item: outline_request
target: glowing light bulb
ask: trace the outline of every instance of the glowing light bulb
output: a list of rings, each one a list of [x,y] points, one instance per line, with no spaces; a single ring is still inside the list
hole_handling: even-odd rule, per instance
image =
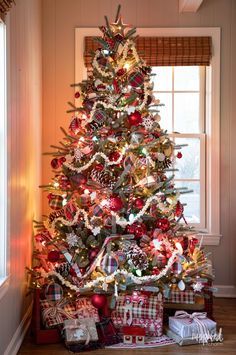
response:
[[[84,192],[87,196],[90,192],[88,189],[85,189]]]
[[[53,186],[56,188],[60,187],[59,186],[59,183],[58,182],[54,182]]]
[[[124,67],[127,71],[130,67],[130,63],[125,63]]]

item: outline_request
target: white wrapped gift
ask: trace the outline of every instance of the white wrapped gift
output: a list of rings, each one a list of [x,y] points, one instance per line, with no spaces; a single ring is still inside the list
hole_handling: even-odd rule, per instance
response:
[[[211,320],[212,319],[207,318],[207,314],[204,312],[196,312],[189,314],[185,311],[177,311],[173,317],[169,317],[169,329],[183,338],[197,338],[203,343],[208,341],[213,333],[216,333],[216,329],[217,323]]]

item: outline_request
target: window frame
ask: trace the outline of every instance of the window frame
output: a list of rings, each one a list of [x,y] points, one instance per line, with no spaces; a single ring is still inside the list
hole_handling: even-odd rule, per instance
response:
[[[200,185],[200,223],[188,223],[193,226],[199,230],[205,230],[206,228],[206,175],[206,145],[205,122],[205,70],[206,66],[197,66],[199,69],[199,90],[175,90],[174,79],[175,76],[174,71],[174,66],[168,66],[171,70],[171,89],[167,90],[153,90],[154,96],[155,94],[158,100],[158,94],[166,93],[171,95],[172,107],[172,120],[171,124],[172,126],[172,130],[168,131],[168,135],[175,141],[175,138],[194,138],[199,139],[200,149],[200,173],[198,179],[184,179],[174,178],[174,181],[179,182],[183,181],[188,182],[195,181],[199,181]],[[174,97],[177,92],[182,94],[187,93],[199,93],[199,133],[177,133],[175,130],[175,118],[174,114],[175,108],[175,101]],[[184,158],[184,147],[183,149],[183,160]]]
[[[210,36],[212,39],[212,46],[213,50],[211,63],[210,67],[206,67],[206,103],[205,107],[206,125],[205,129],[206,137],[206,224],[206,228],[199,233],[200,239],[203,235],[202,245],[219,245],[221,236],[220,231],[220,51],[221,29],[218,27],[186,27],[184,28],[137,28],[137,34],[140,36],[168,37],[185,36]],[[75,83],[80,82],[86,78],[86,69],[83,58],[84,50],[84,37],[89,36],[97,36],[101,35],[101,31],[97,28],[75,28]]]
[[[3,79],[0,85],[3,85],[3,94],[0,98],[0,104],[2,108],[3,120],[2,122],[3,126],[2,128],[3,132],[3,139],[0,141],[3,146],[3,150],[1,159],[3,162],[3,184],[0,188],[0,204],[5,207],[1,212],[1,216],[0,247],[1,247],[0,252],[0,300],[6,292],[8,288],[9,284],[9,280],[8,247],[8,237],[7,220],[8,218],[7,213],[8,209],[7,194],[7,135],[7,27],[5,23],[0,19],[0,51],[3,51],[3,68],[0,69],[0,76],[2,75]],[[1,74],[2,69],[4,70]]]

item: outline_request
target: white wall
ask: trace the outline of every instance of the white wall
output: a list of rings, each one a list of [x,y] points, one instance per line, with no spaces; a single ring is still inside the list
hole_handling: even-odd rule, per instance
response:
[[[235,257],[236,247],[236,220],[235,216],[236,206],[236,191],[235,187],[236,175],[236,141],[235,137],[236,127],[236,99],[236,69],[234,61],[236,49],[236,0],[204,0],[197,14],[189,13],[178,14],[178,0],[66,0],[43,0],[43,125],[42,130],[43,134],[42,147],[43,151],[49,151],[49,145],[57,143],[61,136],[59,126],[68,127],[69,116],[65,114],[67,107],[67,101],[73,100],[73,89],[68,86],[74,82],[74,28],[79,27],[97,27],[104,24],[104,14],[108,15],[113,21],[118,3],[121,3],[124,21],[138,27],[221,27],[222,31],[221,76],[221,206],[221,233],[223,237],[220,247],[211,247],[216,274],[216,284],[236,286],[236,261]],[[50,157],[43,157],[43,183],[47,183],[51,178],[50,165]],[[45,214],[48,210],[46,197],[43,201],[43,210]],[[229,289],[231,293],[233,289]]]
[[[17,0],[16,5],[8,16],[7,28],[10,54],[9,71],[9,96],[8,129],[9,172],[8,185],[9,221],[8,229],[9,239],[9,252],[10,282],[6,293],[0,300],[0,354],[14,355],[14,348],[21,336],[21,330],[19,326],[23,319],[31,302],[31,296],[26,296],[27,286],[25,266],[31,264],[32,222],[33,217],[38,219],[40,206],[40,194],[37,187],[40,181],[41,137],[41,60],[41,0]],[[10,345],[12,338],[18,328],[18,332]]]

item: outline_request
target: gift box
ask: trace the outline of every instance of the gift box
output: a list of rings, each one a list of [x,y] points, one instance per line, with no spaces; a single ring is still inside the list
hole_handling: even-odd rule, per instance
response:
[[[107,346],[119,343],[122,341],[122,338],[118,333],[111,319],[112,318],[103,318],[100,322],[96,323],[97,330],[99,339],[99,342],[104,345]]]
[[[92,318],[95,322],[99,322],[100,321],[98,311],[92,304],[90,299],[87,297],[81,297],[76,300],[76,318],[81,319],[88,318]]]
[[[216,333],[216,322],[208,318],[206,312],[195,312],[191,314],[184,311],[177,311],[174,317],[169,317],[169,329],[173,332],[178,335],[182,338],[191,338],[196,339],[194,338],[201,340],[198,342],[205,342],[209,339],[211,334]]]
[[[47,328],[51,328],[56,327],[61,324],[63,324],[64,320],[68,319],[72,319],[75,318],[75,310],[76,312],[75,304],[65,299],[62,299],[62,300],[55,302],[47,300],[40,300],[40,304],[42,320],[45,327]]]
[[[165,297],[165,302],[169,303],[186,304],[194,304],[195,302],[195,293],[191,290],[181,291],[178,289],[172,289],[170,292],[170,293],[169,297]]]
[[[123,295],[118,297],[116,304],[116,309],[112,312],[111,316],[115,326],[118,328],[121,328],[126,325],[131,326],[140,326],[146,328],[146,336],[161,336],[163,331],[163,301],[162,294],[160,293],[157,295],[152,295],[146,298],[145,301],[137,302],[137,296],[135,293],[135,297],[127,297],[127,295]]]
[[[80,320],[78,319],[69,319],[64,321],[64,326],[63,328],[65,337],[65,341],[66,345],[79,344],[83,343],[82,344],[86,345],[90,342],[93,342],[98,340],[98,336],[96,328],[95,322],[93,319],[89,318],[85,318]]]

